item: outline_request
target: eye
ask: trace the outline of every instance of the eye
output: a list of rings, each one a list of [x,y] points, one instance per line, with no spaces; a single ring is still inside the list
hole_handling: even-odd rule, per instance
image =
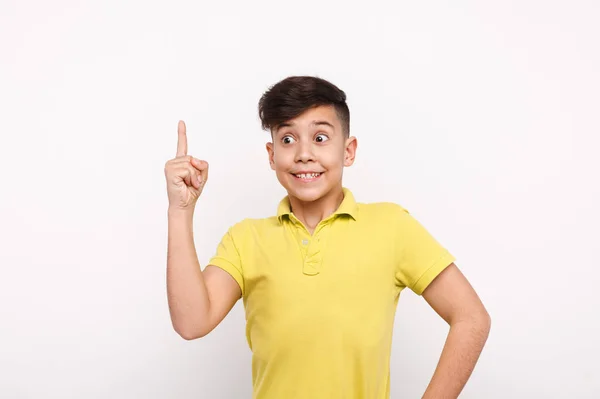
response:
[[[292,136],[288,135],[286,135],[281,139],[282,143],[286,144],[290,144],[294,142],[295,140]]]
[[[319,142],[324,142],[328,140],[329,140],[328,136],[324,134],[318,134],[315,138],[316,141]]]

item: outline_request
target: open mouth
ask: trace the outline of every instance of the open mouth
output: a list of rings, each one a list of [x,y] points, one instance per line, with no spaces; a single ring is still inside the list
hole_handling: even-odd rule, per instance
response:
[[[297,180],[308,182],[316,180],[324,173],[322,172],[318,172],[314,173],[306,173],[292,174]]]

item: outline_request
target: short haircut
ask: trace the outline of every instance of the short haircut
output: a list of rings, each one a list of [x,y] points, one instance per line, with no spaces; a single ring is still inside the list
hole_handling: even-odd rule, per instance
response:
[[[259,101],[258,110],[262,128],[268,130],[276,129],[279,124],[294,118],[311,108],[323,105],[332,105],[341,123],[343,133],[348,137],[350,128],[350,116],[349,109],[346,103],[346,94],[335,85],[321,78],[310,76],[290,76],[270,87],[262,96]]]

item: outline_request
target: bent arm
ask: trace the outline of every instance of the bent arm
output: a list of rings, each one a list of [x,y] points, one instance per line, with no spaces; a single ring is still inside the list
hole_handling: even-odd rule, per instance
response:
[[[202,272],[197,256],[193,238],[193,213],[170,209],[168,216],[167,287],[167,292],[170,316],[174,329],[183,339],[190,340],[205,336],[221,322],[241,296],[241,289],[233,277],[223,270],[209,265]]]
[[[478,360],[489,334],[491,323],[490,317],[475,291],[456,265],[452,263],[433,280],[423,293],[423,297],[429,304],[451,327],[439,361],[433,376],[423,398],[436,398],[453,399],[457,398],[467,382]]]

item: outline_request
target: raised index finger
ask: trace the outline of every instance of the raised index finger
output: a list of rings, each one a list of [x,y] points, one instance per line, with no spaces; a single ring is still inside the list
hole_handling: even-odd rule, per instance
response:
[[[178,124],[178,134],[177,153],[176,157],[188,155],[187,154],[187,145],[186,126],[184,122],[185,121],[180,120]]]

